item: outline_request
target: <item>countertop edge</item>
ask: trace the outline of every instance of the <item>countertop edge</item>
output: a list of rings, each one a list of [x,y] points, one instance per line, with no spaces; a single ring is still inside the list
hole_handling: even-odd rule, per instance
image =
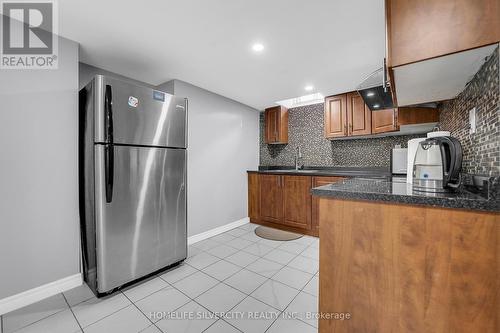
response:
[[[500,201],[494,200],[475,200],[455,198],[453,199],[429,197],[407,196],[399,194],[391,194],[352,192],[338,190],[313,188],[310,193],[315,196],[346,200],[353,200],[370,202],[393,203],[431,207],[437,208],[452,209],[493,213],[499,213],[500,211],[499,207]]]
[[[299,176],[303,176],[336,177],[365,177],[390,178],[392,174],[388,173],[377,172],[363,171],[330,171],[328,170],[316,172],[286,171],[264,170],[247,170],[247,173],[266,174],[286,175]]]

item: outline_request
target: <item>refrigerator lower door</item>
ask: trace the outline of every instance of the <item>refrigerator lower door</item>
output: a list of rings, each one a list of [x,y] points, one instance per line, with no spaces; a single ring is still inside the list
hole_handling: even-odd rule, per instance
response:
[[[104,293],[174,263],[186,258],[187,252],[186,208],[186,149],[176,149],[126,146],[95,145],[95,188],[97,287],[98,293]]]

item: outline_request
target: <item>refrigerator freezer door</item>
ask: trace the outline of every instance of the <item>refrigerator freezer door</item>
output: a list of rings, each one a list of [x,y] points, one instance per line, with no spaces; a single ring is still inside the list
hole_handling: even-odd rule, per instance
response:
[[[180,149],[103,145],[97,144],[95,148],[95,197],[97,264],[97,289],[99,293],[105,293],[119,286],[186,258],[187,252],[186,215],[186,150]],[[109,158],[109,149],[112,149],[113,159]],[[105,177],[113,177],[112,183]]]
[[[134,85],[129,83],[104,76],[96,76],[95,80],[96,90],[95,111],[95,142],[106,143],[112,137],[113,143],[120,144],[152,146],[186,148],[187,103],[185,98],[178,97],[142,86]]]

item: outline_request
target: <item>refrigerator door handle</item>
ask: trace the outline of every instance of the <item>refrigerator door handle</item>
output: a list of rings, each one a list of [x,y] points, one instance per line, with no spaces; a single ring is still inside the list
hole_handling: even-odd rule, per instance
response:
[[[111,85],[107,84],[105,88],[105,119],[106,139],[107,143],[112,144],[113,142],[113,122],[112,101],[112,89]]]
[[[110,144],[106,144],[105,147],[105,191],[106,203],[111,203],[113,196],[114,174],[114,146]]]

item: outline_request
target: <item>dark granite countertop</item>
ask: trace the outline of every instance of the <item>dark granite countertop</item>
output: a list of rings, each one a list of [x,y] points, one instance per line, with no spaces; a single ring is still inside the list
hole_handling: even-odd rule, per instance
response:
[[[402,182],[394,182],[382,180],[370,179],[354,178],[323,186],[312,189],[312,194],[318,196],[322,196],[345,199],[399,203],[415,205],[472,210],[498,212],[500,211],[500,200],[496,199],[488,199],[480,195],[464,190],[452,193],[429,193],[413,191],[412,185]]]
[[[249,173],[277,174],[294,175],[324,176],[360,177],[389,179],[391,175],[390,171],[386,168],[382,167],[364,167],[366,168],[358,167],[307,167],[301,170],[296,170],[292,167],[286,166],[274,166],[270,167],[266,166],[260,166],[258,170],[248,170]]]

